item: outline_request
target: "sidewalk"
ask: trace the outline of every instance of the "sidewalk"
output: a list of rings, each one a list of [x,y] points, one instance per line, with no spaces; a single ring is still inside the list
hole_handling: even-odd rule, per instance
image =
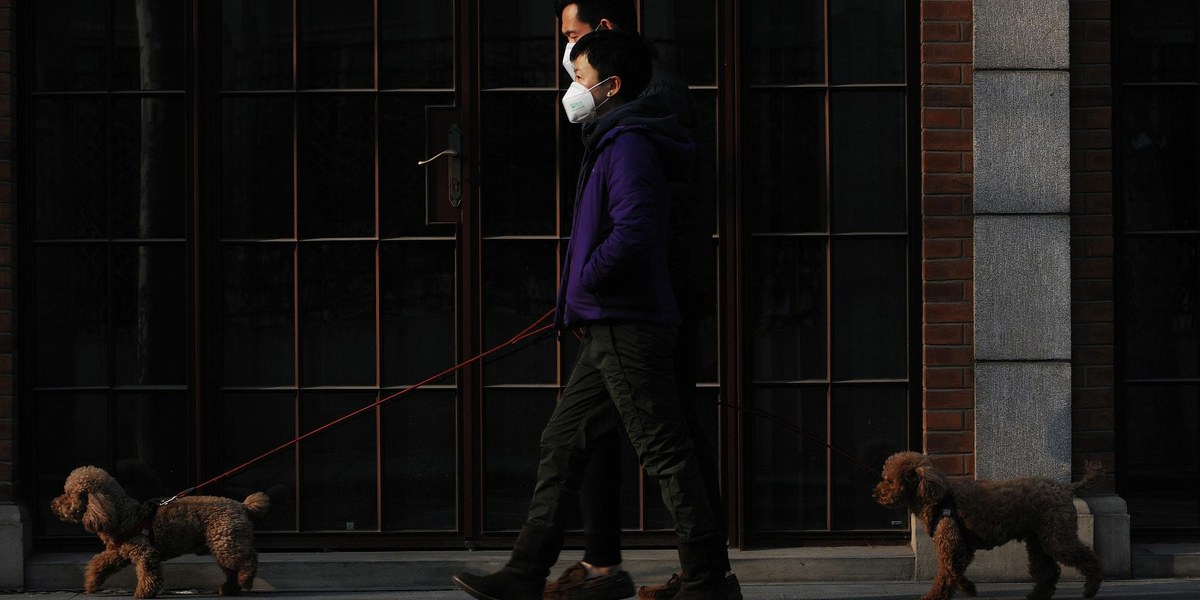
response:
[[[929,588],[929,582],[815,583],[784,584],[747,584],[742,587],[745,600],[918,600]],[[1171,579],[1139,580],[1111,580],[1102,586],[1097,598],[1107,600],[1195,600],[1200,598],[1200,579]],[[404,600],[472,600],[464,593],[454,590],[404,591],[256,591],[240,597],[251,599],[329,600],[387,599]],[[129,590],[106,590],[91,597],[78,592],[46,592],[0,595],[4,598],[39,600],[85,600],[89,598],[132,598]],[[978,583],[978,598],[1001,600],[1024,600],[1032,584],[996,583]],[[220,597],[211,591],[191,590],[168,590],[158,597],[171,599]],[[1055,598],[1080,598],[1082,587],[1081,582],[1061,582]]]

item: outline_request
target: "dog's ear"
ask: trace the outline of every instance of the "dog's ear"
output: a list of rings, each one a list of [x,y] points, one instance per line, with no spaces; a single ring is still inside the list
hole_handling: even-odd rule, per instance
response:
[[[940,472],[930,464],[924,464],[917,467],[915,470],[920,480],[917,488],[918,496],[928,501],[933,501],[939,499],[945,494],[949,487],[947,482]]]
[[[82,524],[87,531],[95,533],[109,531],[113,526],[116,519],[115,503],[108,495],[102,492],[93,492],[89,494],[85,492],[87,507],[81,520]]]

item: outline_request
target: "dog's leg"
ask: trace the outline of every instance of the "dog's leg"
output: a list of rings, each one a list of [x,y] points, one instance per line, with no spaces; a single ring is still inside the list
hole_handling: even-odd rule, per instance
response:
[[[1030,574],[1035,582],[1034,589],[1026,596],[1030,600],[1049,600],[1054,594],[1061,570],[1054,558],[1044,550],[1039,540],[1032,536],[1026,542]]]
[[[1085,578],[1083,597],[1090,598],[1095,596],[1103,579],[1098,559],[1094,552],[1084,544],[1072,533],[1069,539],[1062,539],[1049,540],[1045,543],[1047,552],[1055,559],[1064,564],[1078,569]]]
[[[933,543],[938,559],[938,569],[929,592],[921,600],[950,600],[959,577],[960,573],[955,570],[955,565],[959,554],[963,548],[957,528],[947,518],[939,525],[933,538]]]
[[[236,595],[242,591],[250,591],[257,571],[257,555],[252,548],[222,548],[213,554],[218,564],[223,570],[226,576],[226,580],[217,590],[220,595],[227,596]]]
[[[957,575],[956,590],[968,596],[975,597],[977,594],[976,585],[965,575],[965,571],[975,556],[975,550],[972,548],[965,548],[964,551],[956,555],[953,566],[953,571]]]
[[[257,554],[252,554],[243,561],[242,567],[238,571],[237,577],[239,586],[242,591],[247,592],[251,591],[256,574],[257,568]]]
[[[136,571],[137,583],[134,592],[134,597],[139,599],[156,597],[161,589],[163,580],[161,563],[157,551],[150,547],[139,548],[132,557]]]
[[[85,592],[89,594],[96,593],[107,578],[130,563],[128,559],[120,555],[116,549],[110,547],[92,557],[85,570],[84,585]]]

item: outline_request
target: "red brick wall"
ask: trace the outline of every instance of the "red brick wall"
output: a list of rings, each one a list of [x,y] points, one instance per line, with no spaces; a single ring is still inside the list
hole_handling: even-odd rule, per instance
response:
[[[1071,98],[1071,145],[1072,279],[1073,445],[1076,474],[1081,472],[1086,460],[1101,460],[1110,474],[1114,471],[1115,451],[1114,377],[1113,198],[1111,24],[1111,0],[1072,0],[1070,4]],[[1111,478],[1106,484],[1112,489]]]
[[[15,466],[16,414],[14,386],[15,342],[15,276],[16,224],[14,182],[15,177],[13,160],[14,144],[13,100],[14,96],[14,64],[13,47],[14,17],[13,0],[0,0],[0,502],[12,500],[14,483],[16,478]]]
[[[921,5],[921,59],[922,259],[923,433],[923,446],[938,466],[951,476],[968,476],[974,473],[973,219],[972,212],[973,166],[972,139],[972,2],[968,0],[922,0]]]

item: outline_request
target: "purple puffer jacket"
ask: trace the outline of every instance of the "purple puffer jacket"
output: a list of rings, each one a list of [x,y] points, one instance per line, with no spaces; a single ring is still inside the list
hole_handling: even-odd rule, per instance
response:
[[[694,156],[694,145],[660,97],[650,96],[625,104],[584,128],[585,148],[577,189],[572,236],[567,248],[559,287],[555,325],[560,328],[570,328],[600,319],[645,321],[674,326],[681,322],[667,267],[671,193],[671,181],[687,174]]]

